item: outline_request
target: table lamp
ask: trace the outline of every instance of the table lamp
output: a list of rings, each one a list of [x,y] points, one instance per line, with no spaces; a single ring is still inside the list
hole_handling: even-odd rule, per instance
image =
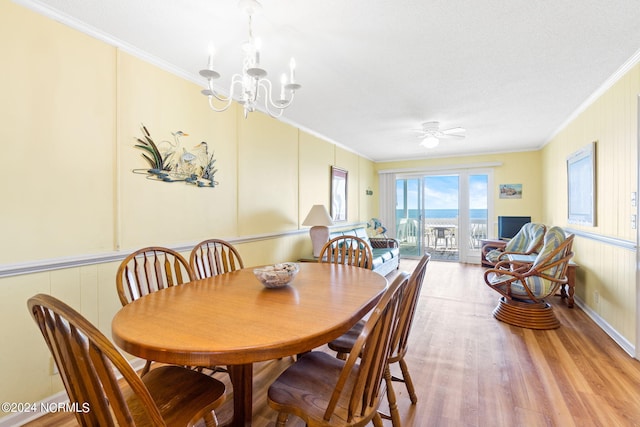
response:
[[[307,216],[301,225],[310,226],[310,235],[313,247],[313,257],[319,257],[321,249],[329,239],[329,231],[328,226],[333,225],[333,222],[324,205],[313,205]]]

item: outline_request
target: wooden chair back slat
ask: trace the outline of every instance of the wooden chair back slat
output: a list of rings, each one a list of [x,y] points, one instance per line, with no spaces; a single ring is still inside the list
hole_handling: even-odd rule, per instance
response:
[[[235,247],[226,241],[218,239],[208,239],[197,244],[192,250],[189,259],[189,263],[195,274],[196,278],[200,279],[230,272],[235,270],[245,268],[241,256]]]
[[[328,241],[321,250],[319,255],[318,262],[325,263],[344,264],[369,269],[373,269],[373,257],[370,245],[364,240],[356,236],[346,235],[336,237]]]
[[[116,284],[119,298],[123,306],[147,294],[169,287],[195,280],[195,275],[185,258],[177,252],[168,248],[158,247],[148,247],[137,250],[125,258],[120,265],[116,275]]]
[[[149,260],[147,252],[143,252],[140,260],[142,265],[138,266],[142,273],[138,278],[143,277],[145,280],[136,280],[132,285],[139,287],[141,291],[141,294],[145,295],[163,287],[162,280],[162,274],[157,271]],[[134,263],[138,263],[138,260],[134,258]]]
[[[93,390],[100,390],[100,384],[104,388],[105,394],[116,400],[115,404],[108,405],[99,413],[105,418],[104,422],[108,422],[105,416],[110,408],[119,425],[127,425],[133,423],[133,419],[126,402],[122,394],[116,377],[107,357],[97,348],[93,345],[89,345],[89,357],[93,364],[96,373],[97,379],[94,383]],[[96,399],[99,397],[96,394]]]
[[[155,257],[156,276],[159,280],[158,279],[159,285],[163,279],[166,279],[165,287],[169,287],[174,285],[173,279],[173,275],[169,274],[164,274],[163,276],[163,271],[161,267],[159,257],[156,252]],[[172,271],[172,264],[168,258],[164,255],[164,272]],[[178,270],[174,270],[176,278],[177,280],[180,273],[179,267]]]

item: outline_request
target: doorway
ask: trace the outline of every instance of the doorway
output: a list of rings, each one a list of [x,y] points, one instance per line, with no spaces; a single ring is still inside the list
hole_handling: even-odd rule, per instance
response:
[[[419,257],[428,251],[434,260],[455,261],[474,263],[480,263],[480,240],[488,236],[488,222],[490,206],[491,171],[441,171],[430,174],[396,175],[396,206],[395,217],[396,237],[400,243],[400,255],[406,257]]]

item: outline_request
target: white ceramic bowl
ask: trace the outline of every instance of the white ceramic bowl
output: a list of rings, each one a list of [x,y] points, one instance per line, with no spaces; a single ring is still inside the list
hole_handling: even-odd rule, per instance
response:
[[[267,288],[277,288],[285,286],[291,282],[299,271],[299,266],[295,263],[286,262],[288,263],[281,263],[254,269],[253,272],[260,282]]]

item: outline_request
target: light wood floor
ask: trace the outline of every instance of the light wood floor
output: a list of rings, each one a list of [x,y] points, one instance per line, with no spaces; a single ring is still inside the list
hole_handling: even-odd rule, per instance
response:
[[[558,298],[551,301],[562,326],[553,331],[536,331],[517,328],[495,320],[491,314],[499,296],[487,287],[482,279],[483,269],[478,266],[434,261],[429,264],[415,320],[407,362],[416,386],[419,399],[417,405],[411,405],[403,385],[397,383],[395,388],[404,426],[527,426],[640,426],[640,362],[628,356],[578,308],[568,309]],[[253,427],[274,426],[276,415],[267,405],[265,395],[268,385],[292,360],[284,359],[255,366]],[[76,426],[75,420],[69,415],[51,415],[29,424],[33,426]],[[231,398],[217,412],[222,424],[230,418]],[[400,268],[410,271],[416,263],[403,260]],[[301,420],[291,417],[289,426],[303,426]]]

